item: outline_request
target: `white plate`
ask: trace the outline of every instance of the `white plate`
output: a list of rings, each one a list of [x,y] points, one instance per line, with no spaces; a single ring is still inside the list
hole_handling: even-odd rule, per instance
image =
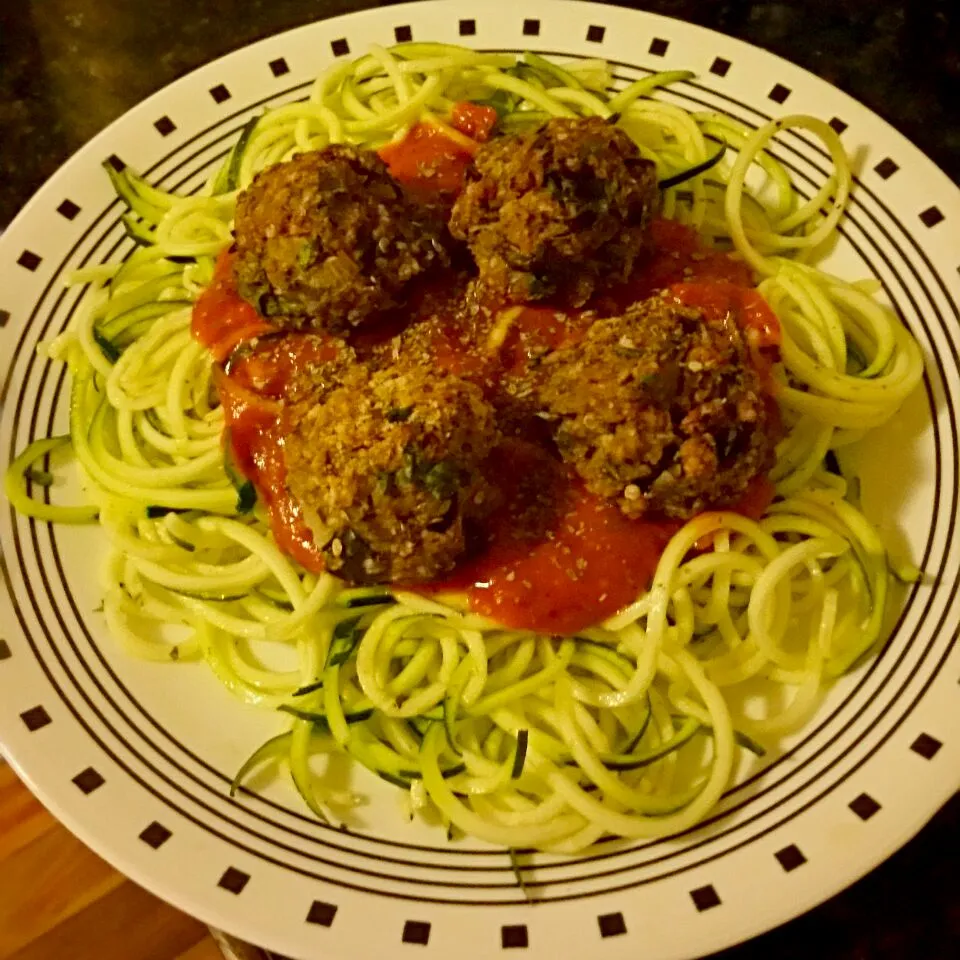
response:
[[[315,24],[256,44],[199,70],[152,97],[93,140],[42,189],[0,241],[0,353],[9,365],[0,441],[5,456],[65,423],[64,373],[36,359],[34,345],[65,325],[79,294],[62,289],[63,272],[125,250],[116,201],[99,163],[114,154],[166,187],[191,188],[208,174],[253,111],[303,96],[310,79],[335,59],[399,37],[609,58],[623,78],[665,68],[691,68],[700,79],[674,87],[669,98],[691,108],[702,104],[756,126],[772,114],[811,112],[835,123],[856,163],[859,184],[831,268],[849,278],[875,273],[926,351],[927,385],[867,451],[863,482],[869,509],[891,543],[925,566],[930,578],[909,592],[893,637],[880,656],[837,686],[814,721],[762,775],[731,791],[711,821],[680,837],[572,859],[536,857],[534,909],[522,900],[505,853],[472,842],[448,846],[440,834],[403,822],[389,787],[357,774],[356,785],[374,798],[359,827],[348,834],[313,821],[284,782],[232,801],[226,788],[241,759],[274,729],[270,719],[239,707],[202,666],[136,663],[117,653],[97,612],[97,531],[50,528],[2,512],[2,536],[7,569],[0,648],[0,735],[5,751],[30,786],[67,825],[117,867],[175,905],[225,930],[293,957],[333,960],[404,955],[481,958],[524,946],[526,957],[677,958],[705,954],[779,924],[851,883],[911,837],[960,784],[960,736],[957,731],[960,539],[957,535],[959,276],[956,243],[960,196],[946,176],[884,122],[818,78],[749,45],[684,23],[604,5],[556,2],[454,2],[394,6]],[[815,144],[791,133],[777,149],[805,192],[820,179],[826,158]]]

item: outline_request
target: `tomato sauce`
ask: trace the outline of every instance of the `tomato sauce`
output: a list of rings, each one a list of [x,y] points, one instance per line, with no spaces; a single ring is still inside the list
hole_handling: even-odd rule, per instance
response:
[[[562,512],[548,538],[532,545],[521,555],[504,560],[494,552],[476,565],[474,582],[467,589],[471,609],[508,626],[558,634],[571,634],[602,621],[636,599],[649,585],[664,547],[679,526],[668,522],[632,521],[626,518],[615,505],[571,484]]]
[[[230,253],[223,253],[218,261],[213,283],[201,294],[193,310],[192,335],[209,349],[218,363],[230,362],[215,369],[214,383],[225,415],[224,451],[237,471],[253,483],[267,513],[273,535],[279,547],[312,572],[323,571],[322,556],[303,517],[301,505],[287,489],[283,453],[282,404],[292,373],[301,362],[324,358],[324,350],[314,338],[297,335],[277,336],[277,329],[262,319],[235,291]]]
[[[544,467],[545,451],[521,441],[508,441],[492,466],[497,475],[506,478],[500,485],[505,502],[487,523],[484,541],[474,556],[460,563],[453,575],[423,588],[431,592],[455,591],[466,594],[471,610],[512,628],[567,635],[597,624],[632,602],[649,587],[666,544],[683,525],[681,521],[626,518],[614,504],[587,491],[578,479],[552,460],[553,476]],[[758,520],[773,500],[774,486],[766,477],[756,476],[739,501],[725,508]],[[529,520],[530,485],[551,502],[552,509]],[[712,541],[704,540],[697,548],[708,550]]]
[[[480,143],[487,142],[499,118],[494,108],[466,101],[462,101],[455,104],[452,110],[450,123],[454,128],[476,142]]]
[[[642,265],[626,282],[606,292],[592,304],[599,311],[615,314],[628,305],[656,294],[665,288],[687,281],[725,281],[740,287],[752,288],[753,282],[750,268],[741,261],[733,259],[725,253],[704,247],[696,231],[680,223],[659,219],[651,223],[651,252]]]
[[[258,314],[255,308],[237,295],[233,275],[233,256],[226,251],[218,259],[211,284],[198,297],[192,314],[192,333],[195,339],[210,350],[215,360],[220,363],[224,362],[241,343],[262,335],[276,332],[276,328]]]
[[[513,628],[566,635],[598,623],[634,600],[650,583],[663,548],[681,524],[675,521],[626,519],[615,505],[588,492],[574,475],[532,436],[506,441],[492,456],[489,473],[501,489],[502,505],[480,530],[469,555],[448,578],[416,588],[431,592],[455,590],[466,593],[471,609]],[[370,357],[405,325],[421,324],[435,368],[464,376],[495,390],[501,376],[528,372],[544,352],[576,342],[596,317],[620,313],[628,304],[661,292],[719,322],[735,322],[744,332],[754,362],[772,391],[771,369],[778,356],[780,333],[777,318],[753,287],[749,268],[726,254],[704,248],[694,230],[666,220],[652,223],[653,252],[630,279],[577,311],[544,305],[480,311],[467,320],[460,309],[466,278],[454,272],[416,290],[402,315],[391,317],[350,340],[361,357]],[[320,572],[324,563],[299,504],[287,488],[283,452],[285,401],[296,368],[329,358],[336,347],[319,336],[279,332],[236,293],[229,253],[219,259],[213,282],[194,307],[193,333],[221,365],[215,380],[226,417],[225,443],[236,466],[256,486],[278,545],[307,569]],[[454,195],[461,187],[474,147],[490,135],[497,116],[490,108],[458,103],[450,124],[469,141],[465,143],[426,123],[416,125],[404,140],[380,149],[392,174],[421,196]],[[759,476],[732,509],[754,518],[761,516],[773,498],[773,485]]]
[[[679,522],[627,520],[615,505],[586,491],[581,482],[541,446],[522,440],[510,439],[496,453],[489,468],[499,478],[503,504],[486,523],[483,540],[473,556],[461,562],[454,574],[425,588],[431,592],[458,591],[466,594],[471,609],[509,627],[558,634],[570,634],[601,621],[634,600],[649,585],[664,545],[680,526]]]
[[[274,538],[280,548],[310,570],[320,572],[323,568],[322,557],[303,518],[301,505],[287,490],[280,418],[282,414],[280,404],[267,402],[262,397],[244,390],[232,381],[229,376],[218,376],[216,383],[225,414],[224,442],[235,469],[254,483],[261,502],[266,510]]]
[[[417,123],[402,141],[389,143],[380,149],[379,153],[393,177],[415,192],[428,195],[441,194],[455,195],[462,188],[465,171],[469,166],[478,144],[488,139],[497,119],[496,111],[491,108],[465,102],[455,104],[451,117],[451,127],[463,136],[455,139],[448,135],[443,128],[427,122]]]

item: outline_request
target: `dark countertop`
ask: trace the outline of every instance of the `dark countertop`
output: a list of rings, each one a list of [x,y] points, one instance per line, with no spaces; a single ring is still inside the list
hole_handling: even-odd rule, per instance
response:
[[[51,173],[94,134],[149,94],[197,66],[262,37],[326,16],[388,4],[386,0],[249,0],[232,4],[219,0],[156,0],[148,6],[125,0],[0,0],[0,231]],[[628,4],[712,27],[778,53],[841,87],[891,122],[939,164],[955,181],[960,182],[960,5],[953,0],[779,0],[648,0]],[[911,843],[863,880],[805,916],[720,956],[725,960],[922,958],[928,960],[956,957],[960,943],[960,876],[953,867],[960,849],[960,798],[955,797]]]
[[[218,0],[154,0],[147,11],[130,0],[1,0],[0,17],[0,229],[4,229],[25,201],[61,163],[108,123],[153,92],[202,63],[264,37],[326,16],[389,4],[389,0],[250,0],[233,4]],[[953,0],[684,0],[627,0],[623,3],[710,26],[780,54],[841,87],[893,123],[959,182],[960,176],[960,6]]]

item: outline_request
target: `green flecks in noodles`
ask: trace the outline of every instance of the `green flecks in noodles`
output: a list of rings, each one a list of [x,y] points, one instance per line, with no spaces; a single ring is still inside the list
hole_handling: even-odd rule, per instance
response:
[[[317,754],[344,754],[403,792],[411,813],[438,815],[448,828],[513,849],[536,847],[570,854],[606,836],[653,838],[689,828],[711,810],[735,773],[742,743],[754,749],[799,729],[817,707],[827,682],[849,669],[881,642],[890,571],[878,534],[857,510],[848,479],[823,467],[835,450],[891,418],[922,376],[921,351],[890,310],[868,295],[869,285],[832,278],[812,265],[842,218],[853,180],[837,135],[819,119],[794,115],[751,132],[722,115],[686,112],[662,94],[692,74],[674,71],[645,78],[614,93],[609,68],[602,60],[555,64],[538,56],[480,53],[449,45],[418,43],[379,49],[321,75],[306,100],[268,111],[249,120],[223,165],[194,198],[164,193],[130,171],[107,171],[128,209],[126,228],[140,245],[123,263],[81,270],[72,279],[97,288],[68,331],[46,348],[72,372],[70,437],[36,441],[7,469],[6,495],[20,513],[47,521],[99,522],[110,545],[102,579],[109,630],[132,655],[163,661],[200,659],[241,702],[276,713],[279,731],[239,771],[232,790],[260,767],[285,768],[307,805],[321,818],[357,799],[331,794],[309,763]],[[459,609],[399,589],[349,587],[332,576],[307,573],[277,548],[260,513],[239,499],[222,453],[223,416],[213,388],[211,356],[190,337],[191,304],[211,279],[215,256],[229,244],[236,196],[259,171],[302,152],[344,142],[373,148],[402,137],[417,120],[443,120],[461,99],[495,106],[500,131],[523,130],[554,116],[600,115],[629,133],[664,183],[663,212],[748,262],[782,325],[782,363],[776,370],[776,392],[786,429],[772,474],[779,497],[758,522],[730,512],[709,512],[689,521],[666,546],[649,591],[611,619],[572,638],[507,629]],[[819,138],[833,159],[833,171],[810,200],[801,199],[784,168],[763,148],[783,129],[801,129]],[[70,447],[91,505],[55,507],[28,495],[28,483],[48,482],[34,467],[47,453]],[[750,683],[775,693],[766,707],[733,709]]]

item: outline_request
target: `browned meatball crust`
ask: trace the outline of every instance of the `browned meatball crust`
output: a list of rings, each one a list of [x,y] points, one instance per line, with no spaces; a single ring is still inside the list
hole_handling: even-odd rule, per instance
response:
[[[357,366],[320,403],[301,405],[290,419],[294,426],[284,441],[289,490],[300,499],[330,571],[356,582],[414,582],[431,580],[450,570],[466,548],[469,522],[490,512],[495,495],[479,469],[499,438],[494,413],[476,386],[451,375],[443,375],[421,368],[389,368],[372,374]]]
[[[535,131],[495,138],[480,148],[451,214],[450,233],[467,242],[479,269],[479,292],[490,299],[515,303],[558,297],[572,305],[582,305],[601,285],[626,279],[646,247],[649,221],[657,207],[659,196],[654,164],[642,158],[636,146],[624,132],[598,117],[552,119]]]
[[[409,282],[447,259],[444,224],[407,196],[374,151],[334,144],[322,150],[306,153],[260,172],[238,199],[234,227],[236,247],[235,272],[239,294],[282,327],[343,332],[398,304]]]
[[[553,352],[544,362],[544,377],[539,393],[542,415],[553,422],[555,440],[561,456],[575,468],[593,493],[616,500],[623,513],[634,518],[645,514],[685,519],[704,509],[730,504],[744,493],[750,480],[772,466],[779,429],[774,404],[764,390],[741,331],[734,321],[708,322],[696,311],[657,297],[630,306],[623,315],[596,321],[579,344]]]

